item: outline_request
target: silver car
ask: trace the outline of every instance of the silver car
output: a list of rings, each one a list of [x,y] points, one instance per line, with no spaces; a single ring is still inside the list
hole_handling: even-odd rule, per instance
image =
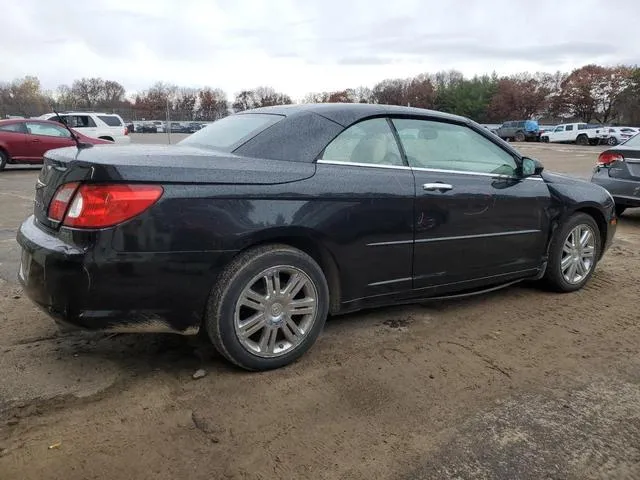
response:
[[[616,214],[621,215],[627,208],[640,207],[640,133],[618,145],[608,149],[600,154],[591,181],[607,189],[614,199],[616,206]]]

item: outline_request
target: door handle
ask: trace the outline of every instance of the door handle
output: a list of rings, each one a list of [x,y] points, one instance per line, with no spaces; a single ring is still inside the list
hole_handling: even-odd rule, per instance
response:
[[[32,139],[32,143],[39,143],[42,141],[39,139]]]
[[[453,186],[449,184],[441,183],[425,183],[427,184],[423,184],[423,190],[428,191],[435,191],[437,190],[443,192],[448,191],[453,189]]]

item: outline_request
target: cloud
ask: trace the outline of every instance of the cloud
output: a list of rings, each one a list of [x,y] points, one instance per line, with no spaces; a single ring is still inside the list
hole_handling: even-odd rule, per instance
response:
[[[266,83],[300,98],[307,91],[342,89],[349,86],[372,85],[380,80],[454,68],[468,75],[493,72],[512,73],[519,71],[569,70],[587,63],[639,63],[637,23],[640,16],[635,0],[611,0],[605,8],[623,13],[615,18],[615,28],[602,23],[602,0],[581,0],[579,9],[571,2],[536,0],[534,8],[520,9],[508,0],[461,0],[436,3],[419,0],[264,0],[192,0],[178,3],[172,0],[100,0],[63,4],[33,0],[24,0],[3,4],[3,38],[8,39],[0,47],[0,81],[28,74],[39,76],[48,89],[80,77],[100,76],[122,82],[128,90],[142,90],[158,80],[188,86],[211,85],[232,93]]]

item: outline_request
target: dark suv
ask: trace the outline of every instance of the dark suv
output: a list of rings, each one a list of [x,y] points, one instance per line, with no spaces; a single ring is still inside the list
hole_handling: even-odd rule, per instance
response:
[[[506,122],[495,131],[496,135],[505,140],[518,141],[538,141],[540,134],[538,122],[534,120],[522,120],[520,121],[510,121]]]

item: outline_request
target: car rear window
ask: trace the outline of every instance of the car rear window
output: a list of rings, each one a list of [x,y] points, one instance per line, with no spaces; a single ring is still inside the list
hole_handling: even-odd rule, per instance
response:
[[[636,135],[627,140],[628,141],[623,142],[623,145],[631,147],[640,147],[640,134],[636,134]]]
[[[206,127],[196,132],[178,143],[178,144],[197,146],[226,151],[232,151],[267,128],[273,125],[284,118],[283,116],[271,114],[259,114],[240,114],[229,116],[211,123]]]
[[[112,115],[99,115],[98,118],[109,126],[114,127],[121,126],[123,125],[119,117]]]

